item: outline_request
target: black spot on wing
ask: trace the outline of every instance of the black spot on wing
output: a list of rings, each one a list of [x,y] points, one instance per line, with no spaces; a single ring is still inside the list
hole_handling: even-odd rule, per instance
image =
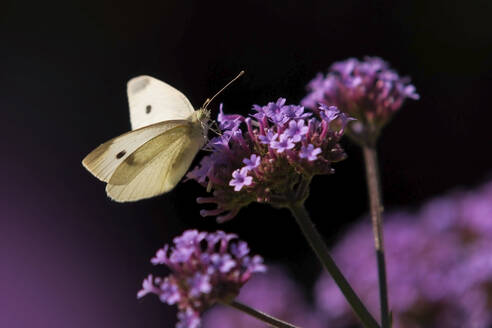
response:
[[[151,105],[147,105],[145,111],[146,109],[146,114],[149,114],[151,112],[152,106]]]
[[[124,150],[122,151],[120,151],[116,156],[117,159],[119,159],[123,157],[126,153],[126,151]]]

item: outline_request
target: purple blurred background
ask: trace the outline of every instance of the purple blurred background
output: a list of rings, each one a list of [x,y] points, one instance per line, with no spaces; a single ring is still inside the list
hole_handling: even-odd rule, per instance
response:
[[[110,1],[21,1],[5,0],[0,3],[0,104],[2,113],[0,177],[0,327],[173,327],[174,310],[155,299],[135,300],[143,278],[153,269],[149,262],[156,249],[187,228],[218,229],[213,220],[200,218],[194,199],[206,192],[192,181],[181,185],[168,195],[133,204],[116,204],[107,199],[102,184],[83,169],[79,161],[98,144],[130,129],[124,83],[138,74],[150,74],[180,88],[197,107],[243,68],[248,73],[219,98],[226,112],[246,113],[253,103],[262,104],[282,96],[290,103],[298,102],[305,94],[304,85],[319,71],[325,71],[332,62],[353,56],[376,55],[388,60],[399,73],[410,76],[422,100],[407,103],[384,131],[380,146],[381,167],[386,208],[416,207],[426,199],[458,186],[475,187],[489,177],[492,161],[490,150],[490,91],[492,87],[492,48],[491,3],[487,1],[381,1],[370,3],[350,1],[297,3],[291,0],[267,3],[260,1],[243,2],[157,1],[152,2]],[[270,262],[283,263],[305,288],[313,287],[320,269],[288,213],[255,204],[219,228],[237,233]],[[307,206],[327,240],[332,242],[367,210],[363,166],[358,148],[344,141],[349,158],[335,166],[336,175],[315,179]]]

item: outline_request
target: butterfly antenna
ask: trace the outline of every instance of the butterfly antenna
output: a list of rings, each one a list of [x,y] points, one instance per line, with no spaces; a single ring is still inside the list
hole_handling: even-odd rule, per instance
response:
[[[221,89],[211,98],[207,98],[202,107],[204,109],[206,109],[213,99],[222,92],[230,85],[245,73],[245,72],[243,69],[237,76],[228,83]]]

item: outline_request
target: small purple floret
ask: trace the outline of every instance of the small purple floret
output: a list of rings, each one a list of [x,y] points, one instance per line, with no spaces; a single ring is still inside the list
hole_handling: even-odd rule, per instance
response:
[[[245,164],[248,171],[256,168],[260,165],[261,157],[255,154],[252,154],[250,158],[247,158],[243,159],[243,163]]]
[[[215,269],[216,269],[222,273],[228,273],[236,264],[235,262],[229,254],[223,254],[221,255],[217,254],[213,254],[210,259],[211,263],[213,263]],[[231,253],[234,254],[232,251],[232,247],[231,249]]]
[[[240,191],[244,186],[248,186],[252,184],[252,178],[251,176],[247,176],[248,171],[247,167],[243,167],[245,168],[235,170],[232,174],[233,179],[229,182],[229,185],[234,187],[234,191]]]
[[[233,245],[231,245],[231,253],[238,257],[242,257],[249,253],[249,248],[246,242],[242,241],[240,241],[240,242]]]
[[[305,124],[304,120],[301,119],[296,122],[295,120],[290,121],[288,127],[285,131],[283,135],[288,137],[295,143],[301,141],[302,137],[306,135],[308,131],[308,127]]]
[[[190,287],[189,294],[190,297],[196,297],[200,296],[201,293],[206,294],[210,293],[212,286],[210,282],[210,278],[207,274],[203,274],[199,272],[197,272],[194,276],[188,279],[188,283]]]
[[[285,150],[292,149],[296,146],[294,142],[289,136],[285,135],[280,135],[279,140],[280,141],[273,141],[271,144],[271,148],[276,150],[279,153],[283,153]]]
[[[241,115],[228,115],[224,114],[223,109],[223,104],[221,103],[219,107],[219,112],[217,120],[219,123],[219,127],[223,130],[234,130],[238,128],[240,124],[244,119]]]
[[[340,110],[335,106],[328,106],[324,104],[319,104],[320,114],[321,118],[326,121],[330,122],[336,119],[340,114]]]
[[[275,141],[278,136],[278,135],[273,132],[270,130],[268,131],[267,131],[265,135],[259,135],[259,139],[262,144],[266,144],[268,145]]]
[[[311,144],[308,144],[306,148],[306,146],[302,146],[298,157],[306,159],[309,161],[314,161],[317,159],[317,155],[321,153],[322,152],[321,148],[313,148],[315,147]]]
[[[167,246],[162,249],[159,249],[156,253],[155,257],[151,259],[151,263],[155,265],[161,264],[165,264],[167,261],[167,253],[168,249]]]
[[[161,301],[168,304],[169,305],[173,305],[177,303],[180,299],[180,291],[178,286],[171,280],[167,278],[166,277],[160,285],[160,289],[158,293],[159,297]]]
[[[154,286],[154,279],[152,275],[151,274],[143,281],[142,285],[142,289],[137,293],[137,298],[141,298],[150,293],[154,293],[159,292],[158,288]]]
[[[303,106],[289,105],[284,107],[283,113],[286,118],[291,119],[299,119],[311,117],[312,113],[304,113],[304,108]]]

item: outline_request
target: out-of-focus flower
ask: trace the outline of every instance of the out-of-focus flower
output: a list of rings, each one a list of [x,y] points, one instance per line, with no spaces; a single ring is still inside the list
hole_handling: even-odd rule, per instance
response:
[[[304,106],[316,110],[320,104],[333,105],[358,120],[349,125],[349,133],[358,143],[374,143],[378,136],[382,127],[401,106],[407,98],[420,99],[414,86],[409,84],[410,78],[400,77],[395,71],[391,70],[388,63],[377,57],[367,57],[362,61],[352,58],[339,62],[334,63],[326,76],[320,73],[308,84],[307,88],[309,93],[300,103]]]
[[[492,182],[477,191],[471,192],[457,192],[430,201],[416,214],[402,213],[388,213],[385,217],[385,236],[389,299],[393,316],[393,328],[438,327],[454,328],[463,327],[485,328],[492,327]],[[371,229],[368,224],[359,224],[352,228],[334,249],[334,257],[351,284],[372,313],[378,314],[378,282],[375,256],[372,248]],[[316,289],[318,305],[333,327],[349,327],[357,323],[338,288],[328,276],[323,275],[317,284]]]
[[[214,233],[200,232],[196,230],[188,230],[178,237],[174,238],[174,247],[165,246],[157,251],[156,256],[150,261],[155,265],[164,264],[171,270],[171,274],[165,278],[149,276],[143,281],[142,289],[138,293],[136,297],[140,298],[150,293],[158,296],[162,302],[172,305],[176,304],[179,310],[177,328],[192,328],[199,327],[201,313],[219,301],[228,302],[236,297],[240,289],[250,278],[253,273],[266,271],[262,259],[258,254],[250,258],[248,245],[243,241],[238,241],[236,235],[218,231]]]
[[[252,278],[244,288],[242,288],[238,300],[254,308],[301,327],[310,328],[320,328],[326,326],[319,315],[314,312],[306,302],[303,294],[300,288],[286,273],[281,267],[269,267],[268,273],[262,275],[258,275]],[[225,307],[215,307],[204,315],[203,322],[203,328],[267,328],[266,324],[237,310]]]
[[[295,105],[286,105],[286,99],[280,98],[275,102],[271,102],[264,106],[254,105],[252,116],[246,118],[239,115],[225,115],[221,106],[218,118],[221,135],[210,140],[208,146],[212,150],[211,154],[203,158],[199,165],[187,175],[188,179],[193,179],[213,191],[213,197],[197,198],[198,203],[216,203],[218,208],[211,210],[201,210],[201,216],[217,216],[219,223],[233,218],[241,208],[252,202],[270,202],[274,199],[285,198],[286,193],[292,193],[293,189],[303,180],[308,181],[315,175],[334,173],[330,163],[343,160],[346,156],[339,143],[346,125],[350,118],[335,107],[317,110],[316,113],[305,111],[304,107]]]

